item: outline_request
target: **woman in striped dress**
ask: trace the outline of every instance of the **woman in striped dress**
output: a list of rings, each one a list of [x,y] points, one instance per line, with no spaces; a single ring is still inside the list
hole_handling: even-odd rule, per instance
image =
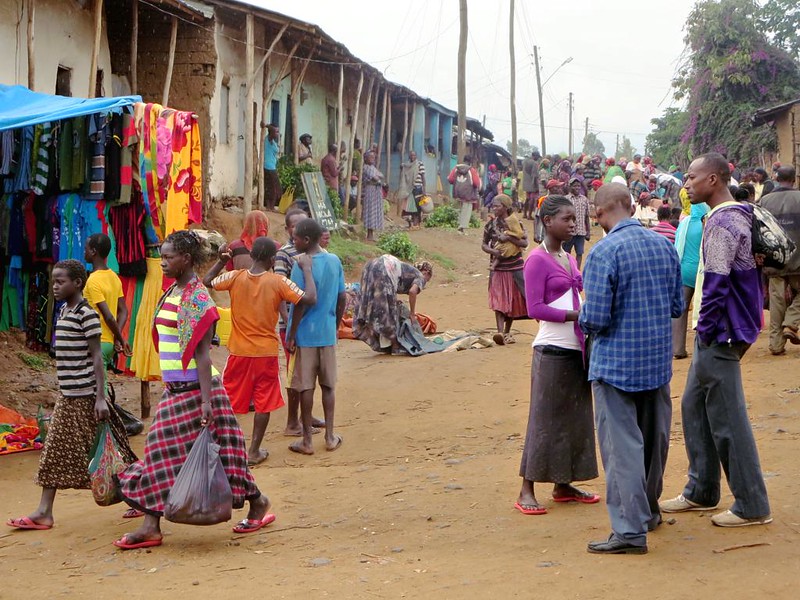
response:
[[[213,323],[220,317],[205,287],[195,274],[193,266],[199,257],[201,248],[199,239],[193,232],[179,231],[167,237],[161,248],[161,265],[165,276],[176,280],[165,293],[156,308],[153,334],[166,387],[145,443],[144,459],[132,464],[118,476],[122,497],[127,504],[144,513],[144,522],[139,529],[113,543],[124,550],[162,545],[160,521],[168,496],[177,476],[202,428],[209,427],[215,441],[220,447],[219,456],[232,490],[234,508],[242,508],[246,499],[250,506],[248,516],[233,528],[238,534],[256,531],[274,520],[274,515],[268,514],[269,500],[260,492],[248,467],[245,440],[217,372],[211,364],[210,349]]]
[[[375,156],[374,152],[369,152],[364,156],[362,198],[362,218],[364,226],[367,230],[367,240],[371,242],[374,238],[374,231],[384,229],[384,206],[382,188],[384,181],[384,176],[375,165]]]

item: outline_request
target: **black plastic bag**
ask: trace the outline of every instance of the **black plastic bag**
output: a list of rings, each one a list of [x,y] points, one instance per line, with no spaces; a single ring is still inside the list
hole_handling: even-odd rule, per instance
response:
[[[144,428],[144,423],[138,418],[130,412],[117,404],[113,404],[113,409],[118,415],[124,426],[127,436],[130,437],[140,434]]]
[[[232,511],[232,491],[219,456],[220,446],[213,441],[209,429],[204,427],[195,442],[177,476],[164,507],[164,517],[171,522],[195,525],[213,525],[231,520]]]

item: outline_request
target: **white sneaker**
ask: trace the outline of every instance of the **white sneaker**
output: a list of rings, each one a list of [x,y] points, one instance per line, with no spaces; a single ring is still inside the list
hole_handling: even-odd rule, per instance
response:
[[[763,525],[771,523],[774,519],[769,515],[755,518],[747,519],[737,516],[729,510],[713,515],[711,519],[714,525],[722,527],[740,527],[754,525]]]
[[[715,509],[717,506],[704,506],[687,499],[681,494],[675,498],[662,502],[659,504],[661,511],[668,513],[675,513],[691,511],[703,511]]]

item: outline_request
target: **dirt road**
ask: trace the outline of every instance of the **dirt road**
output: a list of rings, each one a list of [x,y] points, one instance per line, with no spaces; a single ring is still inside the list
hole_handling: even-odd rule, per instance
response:
[[[616,597],[678,598],[712,594],[720,598],[797,598],[797,567],[800,563],[799,452],[800,349],[791,347],[785,357],[770,357],[764,334],[742,364],[750,410],[775,519],[771,526],[728,530],[712,527],[709,512],[680,515],[649,537],[649,555],[601,557],[586,553],[586,542],[606,537],[609,529],[604,504],[589,506],[556,505],[549,500],[549,485],[537,485],[537,493],[551,511],[545,516],[522,516],[512,508],[519,489],[518,467],[528,412],[530,355],[535,323],[521,323],[516,345],[415,358],[377,356],[360,342],[342,342],[339,352],[340,382],[337,392],[337,423],[345,444],[336,453],[326,453],[319,439],[315,457],[301,457],[287,451],[288,439],[279,434],[286,412],[275,413],[265,444],[272,456],[254,471],[259,484],[271,497],[278,520],[271,528],[248,536],[232,535],[229,524],[203,528],[164,523],[165,545],[152,551],[118,552],[110,543],[135,525],[121,520],[122,507],[96,507],[88,492],[66,491],[56,497],[56,528],[46,532],[0,532],[1,598],[94,597],[101,593],[116,597],[155,599],[190,593],[199,598],[298,598],[302,593],[338,598],[529,598],[537,596],[588,599]],[[439,275],[419,299],[418,310],[432,315],[444,330],[492,327],[493,317],[486,307],[486,261],[479,248],[479,232],[474,230],[465,238],[452,232],[426,230],[411,234],[428,249],[453,258],[457,266],[448,283]],[[31,483],[39,453],[0,457],[0,515],[5,518],[25,513],[37,505],[39,490]],[[674,414],[671,451],[665,482],[665,497],[681,491],[687,464],[681,433],[679,403],[690,361],[677,361],[673,383]],[[126,383],[128,406],[135,408],[137,387]],[[605,494],[603,476],[584,487]],[[246,435],[251,431],[252,414],[241,419]],[[143,435],[133,439],[135,450],[142,450]],[[732,500],[725,485],[721,508]],[[215,358],[219,366],[225,359],[221,351]]]

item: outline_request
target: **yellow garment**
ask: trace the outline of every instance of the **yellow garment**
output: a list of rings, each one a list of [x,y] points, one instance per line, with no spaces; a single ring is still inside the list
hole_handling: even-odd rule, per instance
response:
[[[147,258],[147,274],[145,278],[140,305],[137,315],[136,328],[134,335],[133,354],[131,361],[131,371],[140,379],[148,381],[161,379],[161,372],[158,354],[155,349],[152,336],[152,327],[156,306],[163,292],[162,287],[163,277],[160,258]]]
[[[510,214],[505,220],[505,228],[500,229],[508,236],[517,239],[521,239],[524,235],[524,233],[521,225],[515,214]],[[520,253],[520,247],[510,241],[506,242],[497,243],[497,248],[501,251],[503,258],[509,258],[515,256]]]
[[[680,199],[682,207],[682,214],[689,216],[691,211],[691,203],[689,198],[688,193],[685,188],[681,187],[679,194]]]
[[[83,296],[100,317],[101,327],[101,342],[114,344],[115,340],[114,335],[97,307],[98,303],[105,302],[111,315],[116,319],[119,299],[123,297],[122,283],[118,275],[110,269],[105,269],[92,272],[89,276],[83,292]]]
[[[170,170],[170,184],[168,189],[165,216],[166,223],[165,230],[166,236],[175,231],[187,229],[192,216],[191,203],[201,203],[202,168],[199,127],[197,121],[189,112],[180,112],[172,114],[167,121],[173,126],[172,159]],[[182,146],[176,149],[177,144]],[[196,220],[198,215],[194,215]]]

